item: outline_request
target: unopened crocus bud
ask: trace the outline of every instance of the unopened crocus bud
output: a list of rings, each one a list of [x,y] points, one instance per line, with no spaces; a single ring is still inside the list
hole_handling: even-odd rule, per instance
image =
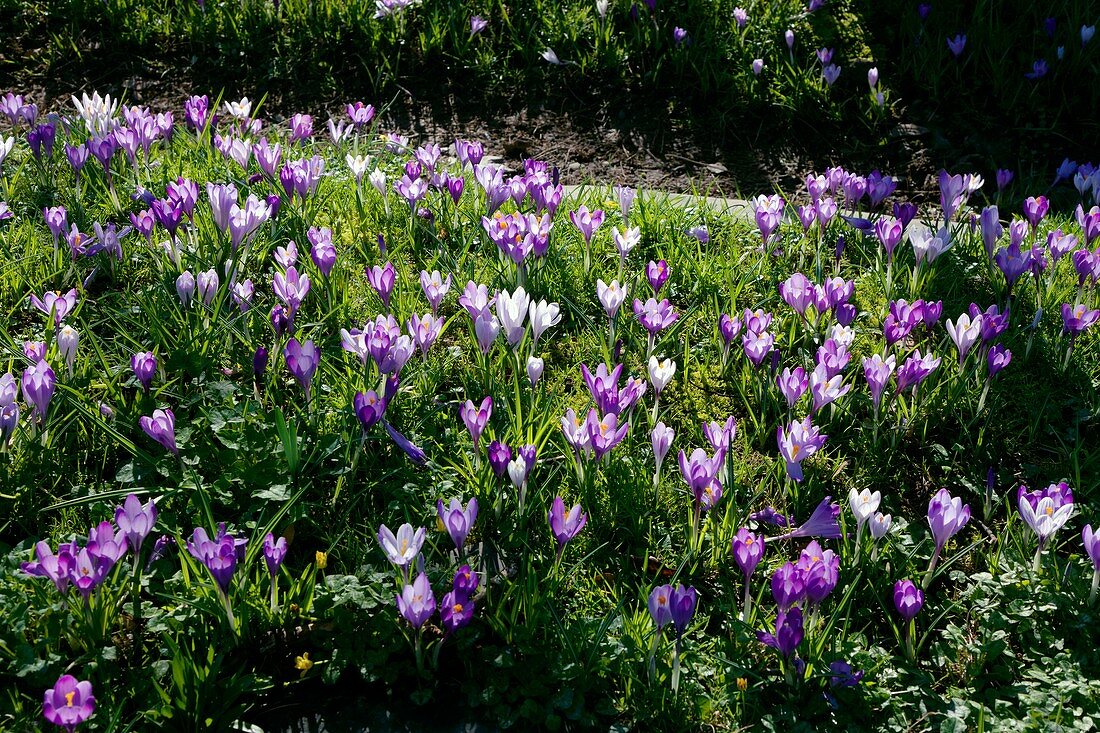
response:
[[[72,326],[64,325],[58,333],[57,340],[59,350],[71,377],[77,352],[79,340],[79,333]]]
[[[526,370],[532,387],[535,387],[542,376],[545,365],[544,359],[540,357],[536,357],[530,356],[527,361]]]
[[[869,85],[873,90],[878,83],[879,79],[879,72],[877,67],[872,67],[868,70],[867,77]]]
[[[269,362],[269,351],[263,346],[259,346],[255,351],[253,357],[252,366],[254,378],[258,380],[262,380]]]

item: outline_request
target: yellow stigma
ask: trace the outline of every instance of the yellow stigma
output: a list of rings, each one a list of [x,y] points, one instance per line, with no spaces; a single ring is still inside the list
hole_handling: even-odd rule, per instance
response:
[[[1052,515],[1054,511],[1052,506],[1048,506],[1045,510],[1045,514],[1048,516]]]
[[[73,707],[73,699],[76,691],[71,691],[66,693],[65,697],[66,701],[66,707]]]
[[[463,609],[463,605],[459,603],[455,603],[453,607],[453,613],[458,614],[462,613]]]

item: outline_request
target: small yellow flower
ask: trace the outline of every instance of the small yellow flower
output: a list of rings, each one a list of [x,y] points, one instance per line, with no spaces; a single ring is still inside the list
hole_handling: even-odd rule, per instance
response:
[[[742,677],[738,677],[736,680],[736,684],[739,691],[743,692],[747,690],[748,682],[746,678]]]
[[[316,565],[318,569],[325,569],[327,566],[327,553],[321,551],[317,551],[315,555],[315,559]]]
[[[302,655],[295,658],[295,668],[301,671],[301,676],[304,676],[312,667],[314,663],[309,657],[309,653],[305,651]]]

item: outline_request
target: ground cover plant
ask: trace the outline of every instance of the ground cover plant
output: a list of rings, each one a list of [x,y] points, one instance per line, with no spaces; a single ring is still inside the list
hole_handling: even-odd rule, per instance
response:
[[[566,192],[553,165],[531,160],[518,172],[485,162],[480,141],[410,141],[377,129],[375,108],[356,101],[323,120],[300,114],[272,124],[257,103],[192,96],[182,110],[146,110],[93,94],[48,114],[12,93],[3,98],[0,298],[4,363],[0,399],[4,571],[0,576],[0,719],[12,730],[286,729],[289,709],[304,716],[365,698],[405,712],[439,709],[504,728],[724,729],[829,725],[907,729],[1093,728],[1100,693],[1095,596],[1100,565],[1096,507],[1100,178],[1092,164],[1063,165],[1048,197],[1019,187],[1007,170],[941,173],[939,204],[920,208],[900,198],[889,172],[832,169],[805,177],[806,196],[759,195],[744,213],[681,205],[609,182]]]

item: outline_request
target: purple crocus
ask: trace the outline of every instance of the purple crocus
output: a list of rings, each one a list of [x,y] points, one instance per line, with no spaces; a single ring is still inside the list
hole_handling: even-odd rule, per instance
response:
[[[1100,309],[1089,309],[1087,305],[1083,304],[1072,305],[1064,303],[1061,310],[1063,321],[1063,333],[1075,338],[1098,321],[1100,317]]]
[[[589,211],[587,207],[583,205],[576,210],[569,213],[569,219],[577,228],[581,233],[586,243],[586,247],[590,245],[592,237],[602,224],[604,219],[604,212],[601,210]]]
[[[72,733],[76,727],[89,719],[95,711],[96,702],[90,681],[78,681],[73,675],[65,674],[58,679],[53,687],[44,693],[43,714],[47,721]]]
[[[26,573],[32,576],[49,578],[59,593],[64,596],[69,586],[72,574],[76,566],[74,555],[75,544],[61,544],[56,556],[46,541],[39,541],[35,547],[35,561],[21,563],[20,567]]]
[[[389,310],[390,306],[390,300],[395,284],[396,272],[392,262],[388,262],[383,266],[376,265],[366,271],[368,282],[382,300],[386,309]]]
[[[455,498],[450,501],[449,506],[445,506],[442,500],[437,501],[437,513],[440,521],[448,533],[457,548],[461,551],[466,539],[476,520],[478,511],[478,503],[476,498],[472,498],[464,509],[459,499]]]
[[[776,619],[775,635],[765,632],[757,632],[757,637],[760,642],[775,649],[785,658],[791,658],[804,638],[803,615],[801,608],[795,607],[778,613]]]
[[[657,261],[650,261],[646,267],[646,274],[647,280],[651,288],[655,295],[659,292],[669,277],[670,271],[666,261],[662,259]]]
[[[842,535],[838,521],[840,514],[840,505],[831,502],[831,496],[826,496],[817,506],[809,518],[799,527],[785,534],[770,539],[774,541],[782,539],[816,537],[826,539],[839,539]],[[787,519],[788,524],[792,522],[793,518]]]
[[[428,461],[426,453],[418,446],[410,440],[395,428],[387,421],[383,419],[383,424],[389,436],[397,445],[415,464],[423,466]]]
[[[957,34],[955,37],[946,39],[946,43],[949,50],[955,58],[959,58],[963,52],[966,44],[967,38],[965,34]]]
[[[58,291],[48,291],[40,298],[33,294],[28,297],[34,307],[53,320],[55,326],[60,326],[65,317],[73,311],[77,304],[77,292],[75,288],[63,294]]]
[[[492,396],[486,396],[478,406],[468,399],[460,410],[460,415],[472,438],[475,452],[477,452],[481,435],[487,425],[492,413]]]
[[[144,432],[174,455],[180,455],[176,442],[174,429],[175,423],[174,413],[170,408],[154,410],[152,416],[143,416],[139,419],[139,423]]]
[[[375,391],[371,390],[366,393],[357,392],[353,399],[353,406],[355,414],[361,425],[364,433],[380,421],[384,415],[388,402]]]
[[[935,543],[935,549],[923,585],[924,589],[928,587],[942,551],[948,540],[960,531],[969,521],[971,514],[969,506],[962,504],[961,498],[951,496],[947,489],[943,488],[936,493],[929,503],[927,518]]]
[[[469,595],[456,588],[445,595],[442,600],[440,608],[441,621],[447,633],[452,633],[468,625],[472,620],[475,609],[475,603]]]
[[[743,573],[745,586],[741,620],[746,621],[749,615],[749,610],[751,602],[750,580],[757,566],[763,557],[765,549],[764,541],[746,528],[740,528],[731,542],[734,560]]]
[[[156,504],[151,499],[143,506],[135,494],[131,493],[126,498],[122,505],[115,510],[115,522],[121,532],[126,538],[127,544],[136,554],[140,554],[140,549],[144,539],[148,536],[156,522],[157,514]]]
[[[1082,532],[1082,538],[1086,554],[1093,564],[1094,572],[1092,586],[1089,603],[1094,605],[1097,595],[1098,589],[1100,589],[1100,532],[1094,532],[1091,524],[1085,526]]]
[[[280,536],[276,541],[273,534],[269,532],[264,539],[262,549],[266,566],[271,577],[274,578],[278,572],[285,558],[287,551],[287,542],[286,537]]]
[[[396,596],[396,602],[400,613],[413,628],[419,630],[423,625],[434,613],[436,609],[436,602],[427,576],[422,571],[412,583],[403,587],[401,594]]]
[[[907,622],[912,621],[922,608],[924,603],[924,592],[910,580],[900,580],[895,584],[893,597],[896,610],[901,617]]]
[[[56,389],[56,374],[45,360],[38,360],[23,371],[21,382],[22,392],[26,400],[34,406],[33,414],[40,423],[44,423],[48,408]]]
[[[158,364],[155,355],[151,352],[137,352],[131,358],[131,367],[135,376],[146,392],[150,389],[153,379],[156,373]]]
[[[828,436],[821,434],[818,428],[812,424],[808,417],[800,421],[791,421],[786,428],[780,426],[777,430],[777,441],[780,452],[786,463],[787,476],[799,483],[803,478],[803,472],[801,466],[802,461],[820,450],[824,445]]]
[[[633,310],[641,325],[650,333],[651,337],[670,326],[679,318],[679,314],[674,310],[671,304],[667,299],[663,299],[659,302],[652,297],[643,303],[640,299],[635,298],[633,302]]]
[[[566,544],[578,535],[587,522],[587,514],[581,512],[581,504],[576,504],[570,510],[566,511],[563,499],[559,496],[555,496],[548,514],[548,520],[552,533],[558,544],[558,557],[562,553]]]
[[[298,382],[305,392],[307,404],[310,398],[311,381],[319,363],[320,351],[311,340],[307,340],[304,344],[299,342],[296,338],[290,338],[284,349],[284,356],[289,372]]]
[[[214,538],[210,538],[204,528],[199,527],[194,530],[191,540],[187,544],[188,553],[207,568],[224,597],[227,592],[238,563],[242,559],[246,542],[226,533],[223,523]]]

